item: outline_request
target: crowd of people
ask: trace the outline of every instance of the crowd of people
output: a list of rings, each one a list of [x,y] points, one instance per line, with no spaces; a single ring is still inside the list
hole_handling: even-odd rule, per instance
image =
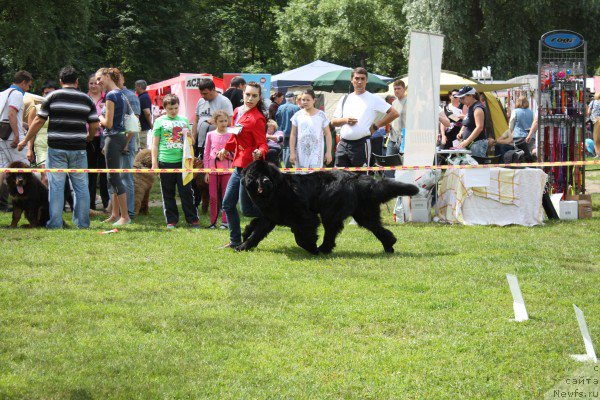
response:
[[[258,213],[241,184],[241,171],[254,160],[262,158],[286,167],[313,168],[334,165],[338,167],[359,167],[371,165],[371,154],[393,155],[403,153],[407,108],[407,87],[401,79],[393,82],[394,94],[383,98],[367,91],[368,72],[363,68],[353,69],[351,76],[353,91],[340,99],[331,120],[315,106],[316,94],[311,90],[272,94],[269,107],[265,107],[261,86],[236,76],[223,94],[219,93],[212,79],[201,79],[198,86],[201,96],[192,122],[179,114],[179,98],[171,93],[162,98],[162,115],[157,115],[143,79],[135,82],[135,92],[126,88],[124,75],[116,68],[101,68],[87,79],[87,93],[81,92],[78,73],[73,67],[64,67],[59,74],[59,84],[48,79],[41,87],[42,99],[26,95],[34,78],[26,71],[16,72],[13,84],[0,94],[0,116],[12,133],[0,141],[0,167],[6,167],[11,161],[22,161],[37,167],[58,168],[105,168],[113,170],[132,167],[136,152],[147,147],[152,153],[152,168],[181,168],[188,143],[206,168],[232,168],[234,172],[214,172],[206,175],[210,196],[210,228],[230,229],[230,247],[241,243],[238,201],[243,215],[252,216]],[[491,120],[483,98],[470,85],[448,92],[448,101],[439,111],[439,148],[469,148],[473,156],[486,157],[490,145],[500,156],[518,141],[524,141],[533,149],[536,122],[526,99],[519,99],[511,115],[507,134],[495,140],[490,128]],[[101,210],[111,209],[104,222],[118,226],[130,224],[134,216],[134,182],[132,173],[54,173],[42,174],[42,180],[49,188],[50,218],[48,228],[62,228],[62,214],[66,202],[73,212],[73,223],[80,228],[89,227],[91,210],[96,210],[98,189]],[[166,226],[173,229],[180,222],[175,196],[178,191],[185,219],[192,229],[200,226],[192,185],[183,183],[181,174],[162,173],[160,180]],[[597,121],[600,113],[600,102],[597,98],[590,106],[589,115]],[[600,149],[600,122],[594,122],[594,135]],[[385,139],[379,148],[372,148],[371,140],[377,136]],[[9,207],[5,193],[0,196],[0,206],[5,210]]]

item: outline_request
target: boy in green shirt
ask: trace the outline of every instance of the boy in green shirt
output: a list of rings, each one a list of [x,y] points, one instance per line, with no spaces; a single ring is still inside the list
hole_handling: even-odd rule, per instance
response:
[[[179,98],[173,94],[167,94],[162,101],[167,114],[158,118],[154,123],[153,132],[152,157],[152,169],[172,169],[181,168],[183,156],[184,139],[187,134],[189,140],[193,140],[188,119],[178,115],[179,107]],[[194,205],[193,190],[190,183],[183,185],[182,173],[160,173],[160,180],[163,203],[163,209],[167,224],[167,228],[175,228],[179,219],[179,215],[174,192],[178,190],[185,218],[192,228],[199,228],[197,209]]]

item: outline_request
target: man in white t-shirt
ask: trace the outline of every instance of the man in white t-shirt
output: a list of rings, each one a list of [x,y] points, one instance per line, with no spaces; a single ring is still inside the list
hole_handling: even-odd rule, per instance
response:
[[[0,167],[5,167],[10,163],[14,161],[20,161],[29,164],[27,157],[27,150],[18,151],[17,146],[20,141],[24,138],[26,129],[23,123],[24,103],[24,93],[28,91],[33,80],[32,75],[26,71],[18,71],[14,77],[13,84],[7,89],[0,93],[0,109],[2,113],[0,116],[0,120],[9,122],[12,132],[9,137],[5,140],[0,139]]]
[[[368,72],[363,67],[353,69],[351,76],[351,82],[354,88],[354,92],[342,98],[338,103],[332,119],[332,124],[337,127],[341,127],[340,134],[340,140],[336,149],[336,160],[335,165],[339,167],[356,167],[369,166],[371,151],[369,138],[379,128],[388,124],[400,115],[383,99],[367,91]],[[387,114],[375,124],[377,112]]]
[[[0,120],[4,122],[8,122],[12,131],[6,140],[0,139],[0,168],[4,168],[13,161],[20,161],[28,165],[27,150],[18,151],[17,147],[19,142],[25,137],[25,128],[23,124],[24,106],[24,93],[28,91],[33,80],[32,75],[26,71],[20,71],[15,74],[12,85],[7,89],[0,93]],[[4,181],[4,174],[0,174],[0,211],[12,211],[9,204],[7,187]]]
[[[209,78],[200,79],[199,88],[202,98],[198,101],[192,129],[193,134],[196,135],[196,141],[198,149],[197,157],[202,155],[207,132],[216,128],[212,120],[212,114],[218,110],[224,110],[230,118],[230,123],[233,115],[233,108],[231,102],[228,98],[217,92],[214,82]]]

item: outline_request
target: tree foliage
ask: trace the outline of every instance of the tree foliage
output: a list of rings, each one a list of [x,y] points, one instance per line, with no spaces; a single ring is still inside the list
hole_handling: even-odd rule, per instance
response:
[[[404,45],[404,17],[401,12],[403,1],[395,0],[391,1],[375,0],[368,2],[357,0],[290,0],[288,4],[276,17],[279,28],[277,41],[287,67],[294,67],[321,58],[344,65],[364,66],[383,74],[392,74],[396,71],[400,71],[406,66],[406,60],[401,50]]]
[[[508,78],[537,71],[538,43],[541,36],[548,31],[562,29],[572,30],[580,33],[588,42],[588,61],[598,60],[600,53],[600,41],[596,40],[600,15],[600,2],[596,0],[586,0],[578,2],[567,2],[555,0],[446,0],[442,1],[422,0],[412,0],[403,7],[407,18],[407,28],[437,32],[445,35],[443,68],[467,74],[484,66],[492,66],[494,78]],[[593,74],[593,61],[588,71]]]
[[[82,0],[77,2],[32,0],[25,5],[15,0],[0,0],[0,83],[5,87],[15,70],[26,69],[33,73],[37,83],[47,79],[56,79],[58,70],[66,64],[72,64],[84,74],[91,73],[101,66],[117,66],[125,71],[128,82],[143,78],[152,83],[185,72],[206,72],[220,75],[225,72],[278,72],[320,59],[349,66],[363,65],[374,72],[397,77],[406,72],[410,29],[416,29],[445,34],[443,68],[469,74],[471,70],[490,65],[495,78],[506,78],[536,71],[539,36],[552,29],[572,29],[587,38],[589,73],[600,70],[600,40],[596,40],[600,18],[600,0],[569,2],[553,0],[279,0],[176,0],[166,2],[135,0]]]

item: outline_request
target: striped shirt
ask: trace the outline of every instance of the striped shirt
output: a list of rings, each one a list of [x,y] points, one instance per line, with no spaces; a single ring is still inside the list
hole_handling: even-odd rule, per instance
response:
[[[37,115],[41,118],[45,119],[49,118],[48,131],[48,146],[52,148],[67,150],[86,150],[88,128],[86,124],[99,121],[95,105],[93,101],[88,95],[73,88],[64,88],[51,92],[41,106],[40,110]]]

